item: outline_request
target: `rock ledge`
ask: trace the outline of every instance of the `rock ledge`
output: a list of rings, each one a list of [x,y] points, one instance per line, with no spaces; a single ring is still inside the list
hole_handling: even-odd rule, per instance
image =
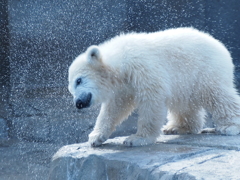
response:
[[[239,171],[240,167],[240,145],[239,136],[227,136],[205,135],[191,135],[181,136],[176,135],[172,136],[162,136],[158,139],[158,143],[154,145],[142,147],[126,147],[122,145],[122,143],[126,137],[110,139],[104,143],[101,147],[93,148],[87,143],[69,145],[63,147],[53,156],[50,170],[49,179],[54,180],[75,180],[80,179],[97,180],[133,180],[137,179],[141,180],[176,179],[192,180],[197,179],[239,179],[240,175]]]

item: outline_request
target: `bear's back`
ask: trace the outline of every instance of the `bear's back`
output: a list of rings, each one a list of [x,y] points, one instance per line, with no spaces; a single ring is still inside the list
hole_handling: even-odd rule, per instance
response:
[[[99,45],[102,57],[104,63],[117,69],[121,68],[127,64],[130,67],[144,67],[155,68],[159,66],[159,64],[166,69],[174,71],[179,69],[179,65],[181,66],[183,71],[186,64],[191,63],[198,67],[205,66],[218,66],[222,69],[221,65],[232,67],[232,62],[230,54],[223,44],[208,34],[204,33],[192,28],[178,28],[176,29],[172,29],[150,33],[134,33],[122,34],[111,39]],[[211,57],[215,57],[218,56],[219,58],[212,59]],[[176,68],[172,67],[176,66]]]

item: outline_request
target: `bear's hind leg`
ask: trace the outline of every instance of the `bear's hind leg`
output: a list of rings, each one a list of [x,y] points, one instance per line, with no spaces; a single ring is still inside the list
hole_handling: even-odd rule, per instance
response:
[[[162,130],[165,135],[174,134],[196,134],[200,132],[204,124],[205,120],[204,121],[205,115],[205,110],[202,108],[198,109],[193,109],[187,111],[189,112],[181,112],[170,110],[168,117],[168,122],[162,129]]]
[[[223,93],[213,94],[215,95],[209,107],[210,111],[212,114],[213,120],[216,127],[216,132],[225,135],[235,135],[240,134],[240,98],[237,94],[234,88],[230,89],[228,90],[230,91],[226,91]]]

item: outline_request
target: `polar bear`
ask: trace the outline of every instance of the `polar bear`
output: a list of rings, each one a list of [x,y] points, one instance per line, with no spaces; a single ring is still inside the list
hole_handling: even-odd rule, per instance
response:
[[[96,121],[94,129],[89,136],[89,141],[92,146],[98,146],[108,139],[111,134],[120,123],[129,116],[134,109],[138,109],[139,116],[136,134],[129,136],[123,143],[127,146],[139,146],[155,143],[167,116],[168,122],[163,128],[164,134],[186,134],[191,133],[195,134],[200,133],[204,123],[205,111],[210,112],[213,118],[217,133],[228,135],[236,135],[240,133],[240,99],[234,86],[233,79],[234,66],[229,52],[222,43],[205,33],[199,31],[193,28],[178,28],[152,33],[135,33],[123,34],[113,38],[97,46],[95,45],[91,46],[74,60],[69,68],[69,91],[73,96],[77,109],[86,108],[95,104],[101,103],[101,109]]]

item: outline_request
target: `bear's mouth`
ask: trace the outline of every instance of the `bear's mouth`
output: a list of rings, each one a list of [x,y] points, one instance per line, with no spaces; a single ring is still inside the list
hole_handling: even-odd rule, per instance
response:
[[[90,93],[87,94],[85,93],[81,95],[79,99],[77,99],[76,103],[76,107],[79,109],[86,108],[90,107],[91,104],[92,94]]]

